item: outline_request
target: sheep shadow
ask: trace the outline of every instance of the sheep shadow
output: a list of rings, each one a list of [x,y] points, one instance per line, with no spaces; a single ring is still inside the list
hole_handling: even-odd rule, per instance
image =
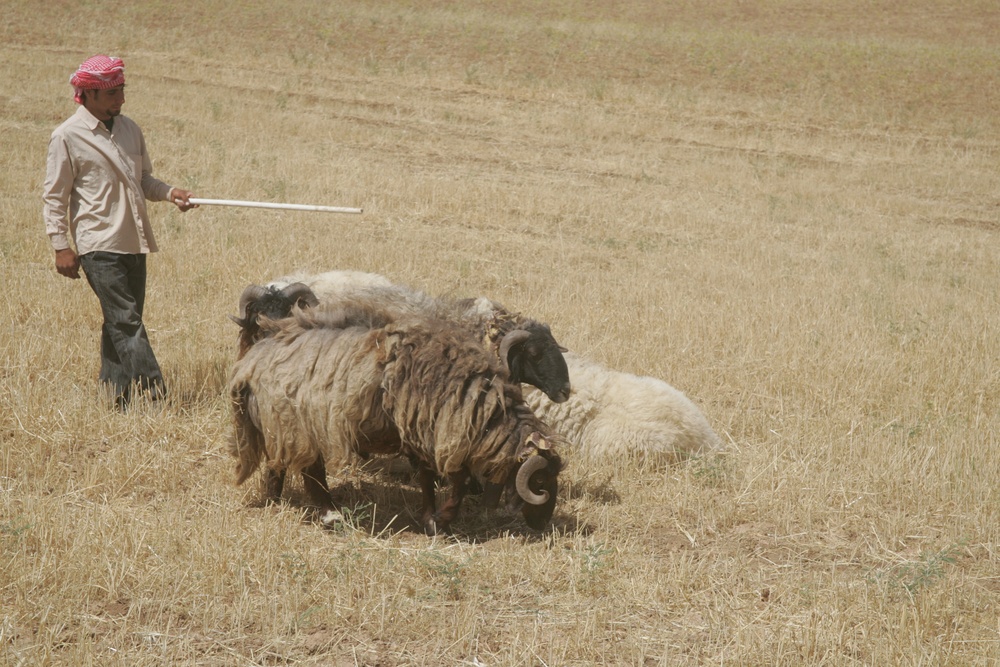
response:
[[[360,531],[374,536],[403,535],[425,536],[421,519],[422,495],[416,473],[394,464],[392,460],[379,459],[352,466],[345,470],[328,472],[332,501],[344,517],[342,529]],[[453,523],[451,538],[472,543],[478,543],[515,536],[529,542],[543,541],[554,531],[563,534],[582,534],[590,531],[575,519],[560,512],[558,502],[552,522],[540,532],[526,525],[519,511],[510,511],[502,506],[495,509],[485,506],[480,495],[471,493],[465,496],[460,513]],[[298,475],[289,475],[280,504],[302,509],[303,523],[320,526],[318,517]],[[248,506],[258,508],[267,506],[262,483]],[[438,488],[438,501],[443,500],[447,488]],[[336,534],[342,528],[334,528],[330,532]]]
[[[574,500],[582,499],[605,505],[620,504],[623,499],[612,483],[611,476],[609,475],[602,480],[597,481],[589,479],[574,480],[564,485],[566,498]]]

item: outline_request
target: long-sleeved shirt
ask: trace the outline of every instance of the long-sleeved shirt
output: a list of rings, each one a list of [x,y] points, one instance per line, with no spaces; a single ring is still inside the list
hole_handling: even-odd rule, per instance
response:
[[[70,248],[68,236],[72,236],[78,255],[97,250],[133,254],[155,252],[157,248],[144,200],[161,201],[169,199],[171,186],[153,177],[151,164],[141,129],[130,119],[122,115],[115,117],[112,132],[81,104],[74,115],[53,131],[49,142],[43,198],[43,212],[47,234],[55,251]]]

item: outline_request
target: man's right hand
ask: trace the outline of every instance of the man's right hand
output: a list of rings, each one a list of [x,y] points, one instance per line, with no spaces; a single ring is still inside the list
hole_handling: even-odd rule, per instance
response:
[[[75,251],[70,248],[57,250],[55,263],[57,272],[62,275],[72,279],[80,279],[79,271],[80,263],[79,259]]]

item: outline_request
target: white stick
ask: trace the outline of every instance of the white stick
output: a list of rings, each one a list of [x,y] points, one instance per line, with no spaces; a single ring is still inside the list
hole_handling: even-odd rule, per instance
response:
[[[309,211],[342,213],[361,214],[363,209],[359,208],[335,207],[325,206],[279,203],[216,199],[195,198],[193,197],[189,199],[190,203],[200,205],[216,205],[274,209]]]

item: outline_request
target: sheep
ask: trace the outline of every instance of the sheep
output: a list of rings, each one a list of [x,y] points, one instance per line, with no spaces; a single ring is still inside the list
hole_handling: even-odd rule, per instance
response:
[[[449,531],[472,476],[486,481],[491,500],[505,489],[512,507],[520,506],[527,525],[542,530],[554,513],[561,460],[552,445],[559,439],[525,404],[520,387],[465,328],[452,321],[430,317],[407,317],[390,320],[371,306],[350,302],[340,305],[294,310],[291,316],[277,321],[260,318],[266,335],[254,343],[232,369],[227,389],[233,404],[234,437],[228,451],[238,460],[236,482],[241,485],[264,462],[266,500],[278,500],[285,471],[301,472],[309,498],[319,509],[322,524],[331,525],[339,520],[326,481],[325,460],[343,461],[352,455],[402,454],[417,462],[423,500],[421,525],[428,535]],[[440,474],[451,481],[451,493],[439,509],[435,502],[435,479]]]
[[[567,364],[567,377],[572,377],[573,392],[557,406],[541,392],[529,389],[525,395],[526,402],[554,428],[576,444],[581,455],[600,458],[624,454],[652,462],[674,461],[723,449],[721,441],[697,406],[682,393],[662,380],[614,371],[578,355],[567,353],[560,355]],[[396,310],[415,312],[434,309],[436,301],[415,290],[393,284],[386,278],[377,274],[346,271],[333,271],[313,276],[302,274],[272,284],[287,286],[292,278],[313,285],[330,300],[349,294],[366,294],[370,301],[394,302]],[[505,340],[497,331],[506,330],[524,316],[510,314],[502,305],[485,297],[448,302],[454,315],[474,325],[488,348],[493,340]],[[532,370],[517,366],[531,354],[508,355],[513,377],[538,386],[529,380]],[[383,294],[381,299],[371,297],[373,293]]]
[[[242,358],[250,347],[264,335],[259,324],[259,318],[263,316],[272,319],[279,319],[288,315],[294,306],[311,307],[318,305],[319,301],[310,288],[301,282],[292,282],[280,287],[265,287],[257,285],[248,285],[241,294],[238,317],[229,316],[240,328],[237,359]]]
[[[334,270],[317,274],[301,271],[271,280],[266,286],[282,288],[292,283],[300,282],[308,285],[319,298],[327,300],[331,297],[340,297],[352,291],[373,287],[391,288],[395,285],[386,277],[376,273],[348,270]]]
[[[538,416],[574,446],[574,453],[597,460],[607,460],[625,457],[654,464],[674,462],[696,455],[708,454],[723,449],[722,442],[698,407],[681,392],[660,379],[616,371],[572,352],[564,354],[573,382],[573,391],[568,400],[559,404],[549,401],[541,392],[530,390],[525,393],[526,402]]]
[[[555,340],[548,325],[509,311],[501,305],[488,299],[459,299],[437,298],[407,286],[392,283],[389,279],[379,274],[337,270],[311,275],[302,272],[270,281],[266,287],[286,289],[289,284],[306,284],[321,303],[335,303],[344,299],[354,299],[369,302],[396,316],[413,315],[431,315],[463,321],[482,338],[484,346],[503,358],[515,382],[521,382],[540,388],[552,401],[561,402],[568,398],[571,388],[568,372],[562,354],[564,349]]]
[[[316,305],[308,300],[291,298],[280,302],[284,309],[275,306],[272,301],[276,290],[281,294],[295,285],[307,285],[314,298],[324,303],[339,303],[352,300],[361,301],[381,309],[386,316],[397,317],[427,315],[453,319],[466,324],[479,338],[486,349],[490,351],[509,369],[512,381],[524,383],[540,388],[552,401],[561,402],[569,398],[570,380],[562,353],[564,349],[555,340],[548,325],[509,311],[500,304],[485,298],[459,299],[436,298],[410,287],[393,283],[387,278],[379,274],[345,270],[333,270],[317,274],[301,272],[274,279],[264,287],[252,285],[246,288],[241,299],[241,319],[245,310],[259,312],[266,309],[273,318],[289,314],[293,305]],[[247,299],[252,300],[260,295],[269,300],[266,306],[247,306]],[[257,329],[251,320],[246,322],[233,318],[242,328]],[[243,333],[241,340],[257,334]],[[479,488],[478,482],[472,488]]]

